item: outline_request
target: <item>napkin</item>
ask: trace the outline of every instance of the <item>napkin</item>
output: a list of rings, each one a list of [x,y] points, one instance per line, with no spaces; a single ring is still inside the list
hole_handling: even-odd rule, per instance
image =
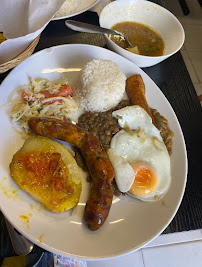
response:
[[[53,254],[54,258],[54,267],[87,267],[87,262],[85,260],[73,258],[69,257],[56,254]]]
[[[7,40],[0,44],[0,64],[8,61],[14,58],[30,45],[33,40],[40,34],[61,6],[66,0],[4,0],[0,0],[0,32],[3,32],[3,35],[9,40]]]

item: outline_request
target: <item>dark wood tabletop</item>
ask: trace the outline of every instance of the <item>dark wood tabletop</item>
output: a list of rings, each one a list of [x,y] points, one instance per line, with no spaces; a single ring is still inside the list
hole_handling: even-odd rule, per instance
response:
[[[188,159],[188,178],[185,193],[179,209],[176,215],[170,224],[163,233],[171,233],[198,229],[202,228],[202,148],[201,144],[202,140],[202,109],[188,72],[180,52],[179,52],[168,59],[155,66],[143,69],[152,79],[162,91],[172,106],[178,118],[184,135],[187,149]],[[64,25],[65,20],[60,20],[56,21],[51,21],[41,35],[40,40],[34,52],[53,46],[62,44],[77,43],[89,44],[107,48],[103,35],[97,34],[78,33],[69,29]],[[2,214],[0,212],[0,257],[3,257],[15,255],[8,234]],[[81,21],[98,25],[98,14],[89,11],[72,18]],[[7,76],[9,72],[0,75],[0,83]],[[32,252],[39,252],[43,250],[36,246]]]

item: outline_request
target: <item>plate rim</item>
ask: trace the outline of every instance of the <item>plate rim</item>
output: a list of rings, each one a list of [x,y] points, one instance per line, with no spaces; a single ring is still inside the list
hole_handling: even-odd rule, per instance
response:
[[[62,20],[62,19],[66,19],[76,16],[85,12],[91,9],[92,8],[102,0],[95,0],[91,5],[81,10],[70,14],[66,16],[59,17],[55,17],[55,15],[51,20],[51,21]]]

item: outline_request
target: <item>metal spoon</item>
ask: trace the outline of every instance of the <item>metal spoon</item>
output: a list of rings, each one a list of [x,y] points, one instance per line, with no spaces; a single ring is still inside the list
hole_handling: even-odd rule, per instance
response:
[[[128,47],[128,48],[132,48],[133,46],[128,39],[128,38],[121,33],[117,31],[109,29],[94,25],[89,24],[76,21],[72,20],[66,20],[65,23],[66,26],[71,29],[77,31],[81,32],[96,33],[106,34],[117,35],[121,36],[126,43],[127,43]]]
[[[6,218],[4,217],[9,234],[15,253],[20,256],[25,256],[29,254],[32,250],[34,246],[34,244],[30,241],[26,239],[23,235],[19,234]]]

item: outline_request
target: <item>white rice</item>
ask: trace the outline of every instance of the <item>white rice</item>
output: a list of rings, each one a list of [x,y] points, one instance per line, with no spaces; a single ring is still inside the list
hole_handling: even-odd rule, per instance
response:
[[[100,59],[96,59],[87,63],[83,70],[82,70],[78,86],[76,88],[73,92],[73,96],[80,106],[84,109],[91,112],[103,112],[108,110],[116,106],[120,102],[123,97],[125,90],[125,85],[126,77],[117,64],[109,60]]]
[[[57,17],[63,17],[73,13],[77,11],[78,7],[80,1],[76,0],[66,0],[63,4],[59,10],[55,15]]]

